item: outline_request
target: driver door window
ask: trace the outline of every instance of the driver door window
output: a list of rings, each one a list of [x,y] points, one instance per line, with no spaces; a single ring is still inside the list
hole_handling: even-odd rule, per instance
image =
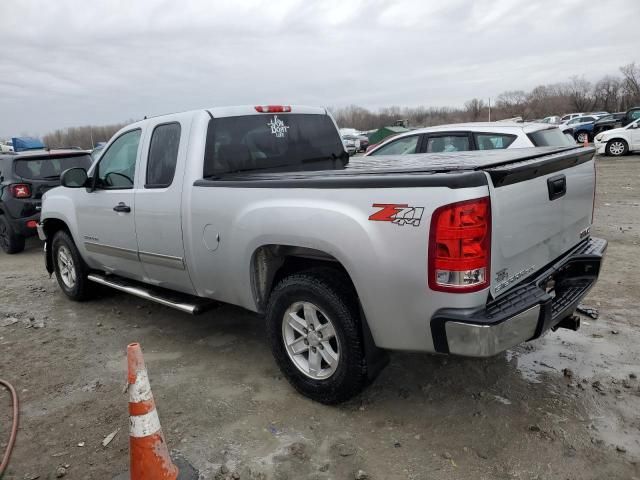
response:
[[[138,148],[140,142],[141,130],[133,130],[122,135],[113,142],[108,149],[102,156],[97,168],[96,181],[96,187],[104,189],[133,189]]]

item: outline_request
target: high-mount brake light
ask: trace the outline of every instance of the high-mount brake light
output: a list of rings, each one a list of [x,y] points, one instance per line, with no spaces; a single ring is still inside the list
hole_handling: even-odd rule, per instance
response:
[[[14,198],[22,199],[31,197],[31,190],[29,184],[12,184],[9,188],[10,192]]]
[[[432,216],[430,232],[428,259],[428,285],[431,290],[456,293],[467,293],[481,290],[489,286],[490,270],[491,216],[490,200],[488,196],[482,198],[453,203],[436,209]]]
[[[291,112],[291,106],[277,105],[266,105],[262,106],[255,106],[255,111],[262,113],[286,113]]]

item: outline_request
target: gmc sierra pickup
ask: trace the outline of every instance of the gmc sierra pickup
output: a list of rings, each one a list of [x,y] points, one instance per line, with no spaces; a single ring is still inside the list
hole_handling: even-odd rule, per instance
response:
[[[575,307],[596,281],[607,242],[591,237],[595,176],[593,148],[551,147],[510,150],[348,158],[333,118],[322,107],[270,106],[214,108],[151,118],[129,125],[116,134],[88,171],[78,167],[62,173],[62,187],[46,192],[38,232],[45,242],[47,271],[55,274],[63,292],[74,301],[88,298],[95,284],[105,285],[191,313],[199,313],[218,302],[232,303],[263,315],[274,358],[291,384],[304,395],[324,403],[341,402],[360,392],[386,363],[385,350],[407,350],[478,357],[491,356],[560,327],[576,329]]]

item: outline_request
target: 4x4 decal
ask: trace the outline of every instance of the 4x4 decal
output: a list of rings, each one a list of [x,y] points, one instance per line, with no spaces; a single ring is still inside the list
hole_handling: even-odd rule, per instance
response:
[[[407,204],[373,204],[372,207],[381,209],[369,216],[369,220],[374,221],[387,221],[402,226],[406,224],[418,227],[420,224],[424,209],[423,207],[411,207]]]

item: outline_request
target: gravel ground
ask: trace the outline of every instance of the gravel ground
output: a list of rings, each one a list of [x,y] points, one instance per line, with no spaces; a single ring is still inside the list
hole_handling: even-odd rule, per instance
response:
[[[201,471],[201,478],[282,479],[627,479],[640,478],[640,383],[639,334],[640,284],[636,269],[640,267],[640,156],[619,159],[598,158],[598,190],[594,234],[609,239],[610,245],[601,280],[585,302],[601,312],[598,320],[585,317],[580,332],[559,331],[486,361],[413,354],[392,354],[391,363],[372,386],[358,398],[337,408],[319,405],[297,395],[282,378],[270,354],[259,317],[228,305],[200,317],[193,317],[116,292],[105,292],[100,299],[78,305],[67,300],[44,271],[40,242],[31,240],[25,253],[11,257],[0,253],[0,326],[10,317],[18,321],[0,328],[0,377],[12,382],[19,391],[22,415],[18,439],[6,479],[55,479],[57,470],[68,479],[109,479],[127,470],[128,449],[125,347],[131,341],[141,341],[163,428],[171,449],[179,452]],[[10,422],[8,394],[0,390],[0,452],[4,450]],[[100,442],[118,427],[120,431],[106,448]]]

